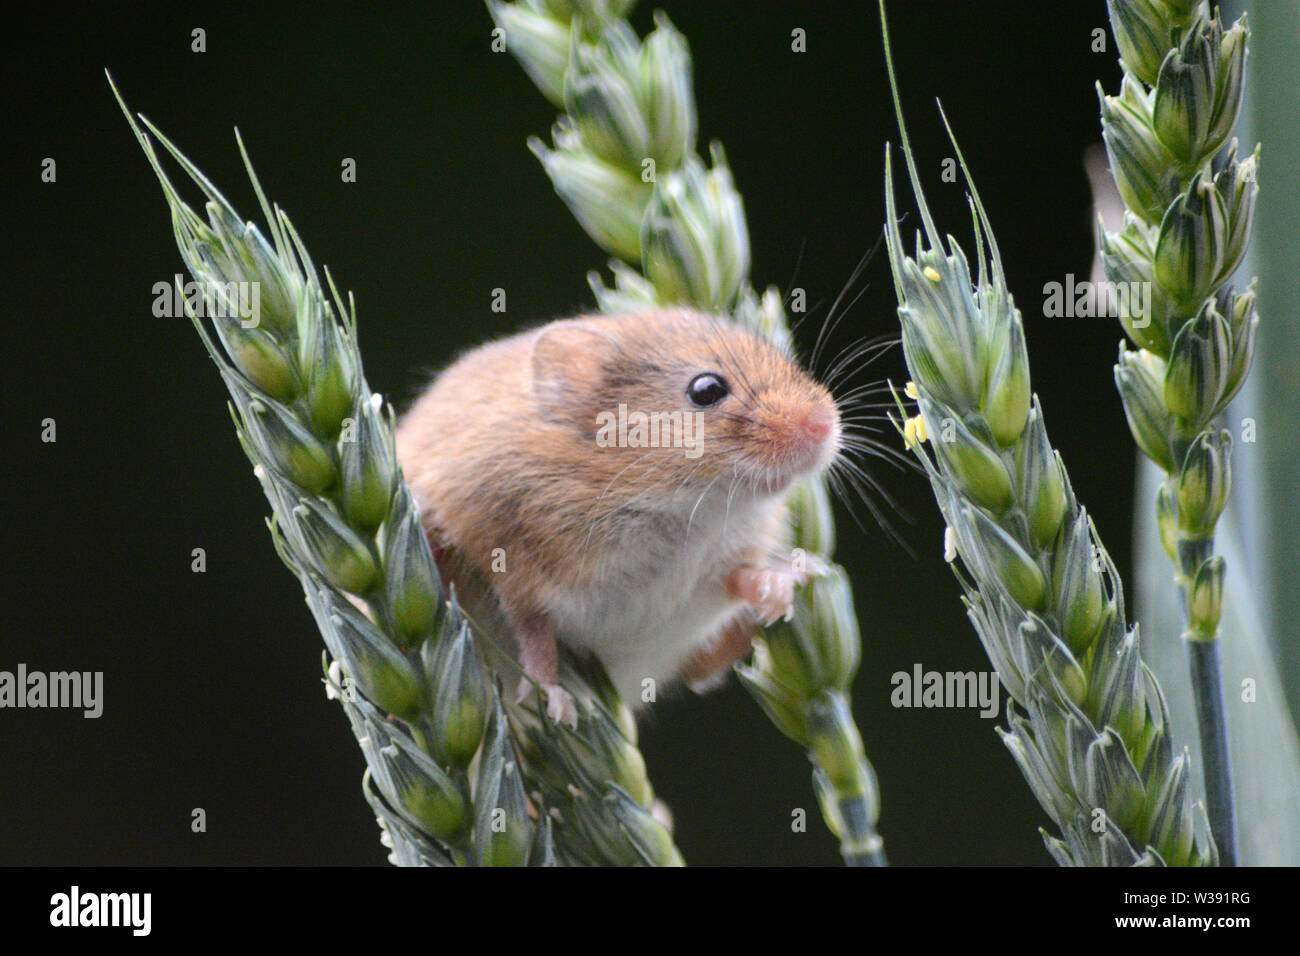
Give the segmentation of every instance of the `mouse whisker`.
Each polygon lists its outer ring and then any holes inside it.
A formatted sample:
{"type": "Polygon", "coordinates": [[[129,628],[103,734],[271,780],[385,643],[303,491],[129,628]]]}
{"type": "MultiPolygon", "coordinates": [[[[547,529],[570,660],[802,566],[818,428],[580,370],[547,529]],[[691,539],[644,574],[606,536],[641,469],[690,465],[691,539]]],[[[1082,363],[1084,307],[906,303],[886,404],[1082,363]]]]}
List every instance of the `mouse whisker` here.
{"type": "Polygon", "coordinates": [[[914,560],[917,555],[903,538],[875,499],[875,494],[879,496],[894,514],[909,524],[912,520],[897,504],[885,489],[867,472],[846,459],[839,459],[830,466],[830,474],[834,476],[833,481],[840,493],[840,498],[856,524],[865,532],[859,517],[851,504],[854,497],[866,506],[878,526],[914,560]],[[844,494],[846,480],[856,493],[853,497],[844,494]]]}
{"type": "Polygon", "coordinates": [[[583,552],[589,547],[592,535],[601,521],[605,520],[626,508],[629,502],[622,502],[616,507],[604,513],[599,512],[600,506],[617,481],[631,468],[646,459],[652,453],[648,450],[628,464],[612,477],[593,504],[592,509],[593,516],[583,544],[583,552]]]}
{"type": "Polygon", "coordinates": [[[913,457],[891,446],[866,435],[850,433],[842,436],[841,443],[842,447],[860,455],[879,459],[902,471],[921,471],[920,467],[913,457]]]}
{"type": "MultiPolygon", "coordinates": [[[[839,314],[835,316],[835,310],[838,306],[843,294],[833,304],[827,319],[818,338],[818,343],[809,361],[809,368],[815,370],[822,357],[821,352],[829,342],[831,335],[853,307],[867,290],[869,286],[864,284],[839,314]]],[[[819,374],[819,378],[825,378],[819,374]]]]}
{"type": "Polygon", "coordinates": [[[723,535],[725,536],[730,517],[732,503],[735,493],[739,486],[742,480],[742,476],[739,470],[739,462],[737,461],[732,464],[733,479],[728,490],[726,505],[723,522],[723,535]]]}
{"type": "Polygon", "coordinates": [[[820,331],[808,364],[810,369],[815,369],[822,349],[834,329],[870,285],[865,284],[837,317],[836,313],[846,294],[862,275],[871,260],[879,250],[885,234],[882,227],[881,234],[857,263],[845,284],[832,304],[826,320],[820,331]]]}
{"type": "Polygon", "coordinates": [[[894,391],[887,380],[875,380],[857,386],[835,396],[838,403],[850,402],[859,396],[880,395],[891,395],[894,391]]]}
{"type": "Polygon", "coordinates": [[[713,486],[722,475],[720,471],[701,492],[692,508],[688,518],[687,526],[684,538],[684,545],[689,542],[691,530],[696,512],[713,486]]]}
{"type": "Polygon", "coordinates": [[[842,429],[851,433],[857,433],[884,434],[889,433],[889,418],[884,414],[865,411],[862,414],[840,418],[842,429]]]}
{"type": "MultiPolygon", "coordinates": [[[[788,290],[793,290],[802,264],[807,242],[807,237],[805,236],[801,239],[800,247],[792,274],[789,281],[785,287],[788,290]]],[[[783,297],[782,304],[784,310],[788,312],[788,307],[792,297],[792,291],[788,291],[783,297]]],[[[791,330],[793,332],[797,326],[797,322],[791,330]]]]}
{"type": "Polygon", "coordinates": [[[897,408],[892,402],[856,402],[847,409],[841,409],[840,421],[847,421],[866,420],[873,421],[888,421],[888,415],[880,412],[897,408]],[[860,412],[864,414],[846,415],[845,411],[856,413],[860,412]]]}
{"type": "Polygon", "coordinates": [[[838,353],[822,379],[830,388],[847,374],[872,365],[901,342],[901,336],[895,333],[885,335],[861,338],[850,343],[838,353]]]}

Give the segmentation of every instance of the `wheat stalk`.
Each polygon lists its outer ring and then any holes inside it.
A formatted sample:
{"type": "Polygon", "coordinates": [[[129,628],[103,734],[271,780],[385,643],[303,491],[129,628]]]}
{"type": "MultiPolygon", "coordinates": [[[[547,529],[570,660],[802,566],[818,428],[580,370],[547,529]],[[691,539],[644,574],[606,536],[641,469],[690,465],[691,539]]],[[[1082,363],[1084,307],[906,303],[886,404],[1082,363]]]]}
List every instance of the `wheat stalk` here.
{"type": "Polygon", "coordinates": [[[1136,444],[1166,473],[1156,503],[1161,540],[1173,566],[1187,627],[1183,633],[1196,705],[1211,826],[1225,866],[1236,863],[1236,824],[1218,640],[1225,572],[1224,558],[1214,554],[1215,529],[1231,488],[1231,433],[1216,422],[1245,382],[1251,363],[1257,326],[1254,280],[1240,296],[1229,282],[1245,254],[1253,218],[1259,150],[1239,160],[1235,138],[1227,148],[1242,102],[1249,30],[1244,16],[1227,31],[1204,0],[1107,0],[1124,71],[1120,94],[1108,97],[1100,89],[1103,132],[1115,181],[1126,208],[1124,229],[1102,236],[1102,262],[1109,282],[1138,283],[1150,292],[1145,312],[1121,296],[1119,318],[1137,352],[1121,344],[1115,378],[1136,444]]]}
{"type": "Polygon", "coordinates": [[[919,414],[898,423],[906,443],[924,467],[947,525],[944,549],[961,584],[968,614],[1009,695],[1008,729],[1000,734],[1045,811],[1062,831],[1059,838],[1042,833],[1048,850],[1061,865],[1204,864],[1216,859],[1203,807],[1188,794],[1189,755],[1174,755],[1166,706],[1158,683],[1140,659],[1138,629],[1127,625],[1120,578],[1086,512],[1074,497],[1063,463],[1048,441],[1041,407],[1032,392],[1021,317],[1013,302],[985,210],[972,185],[971,206],[978,269],[973,281],[965,254],[950,236],[946,248],[923,195],[903,121],[886,27],[886,57],[908,172],[924,226],[912,257],[905,253],[893,189],[892,157],[886,152],[887,244],[899,305],[905,359],[912,378],[906,389],[919,414]]]}
{"type": "MultiPolygon", "coordinates": [[[[529,141],[561,198],[590,237],[611,256],[612,287],[593,271],[588,278],[601,310],[610,314],[680,302],[731,316],[787,348],[791,333],[778,290],[769,287],[760,297],[749,283],[750,249],[743,208],[719,143],[710,144],[710,167],[695,153],[696,113],[691,76],[691,56],[685,40],[660,11],[655,13],[655,28],[642,42],[625,20],[630,0],[524,0],[511,4],[488,0],[488,8],[510,51],[548,99],[565,110],[554,125],[550,148],[535,137],[529,141]]],[[[776,726],[807,750],[814,765],[814,786],[827,824],[838,837],[844,859],[851,864],[883,865],[886,859],[875,826],[879,813],[878,788],[852,716],[848,689],[859,662],[860,639],[849,583],[843,569],[826,560],[834,547],[834,526],[826,487],[821,480],[804,483],[792,498],[793,546],[830,569],[800,590],[793,623],[766,628],[749,665],[737,667],[738,676],[776,726]]]]}
{"type": "Polygon", "coordinates": [[[299,579],[332,661],[325,660],[326,691],[341,702],[367,761],[363,793],[375,811],[392,862],[399,865],[673,864],[682,861],[667,832],[650,811],[653,800],[628,710],[599,676],[567,675],[585,702],[574,732],[502,699],[479,646],[491,636],[475,633],[452,594],[444,595],[411,493],[403,479],[393,445],[394,412],[369,390],[357,346],[355,309],[350,297],[346,306],[326,271],[331,297],[285,212],[267,202],[241,141],[239,145],[272,239],[238,213],[205,176],[143,116],[138,117],[206,196],[206,221],[184,202],[163,169],[150,139],[112,88],[165,194],[182,260],[202,290],[202,313],[187,299],[186,310],[230,393],[236,432],[273,509],[268,523],[278,554],[299,579]],[[242,294],[251,290],[256,308],[241,310],[242,294]]]}

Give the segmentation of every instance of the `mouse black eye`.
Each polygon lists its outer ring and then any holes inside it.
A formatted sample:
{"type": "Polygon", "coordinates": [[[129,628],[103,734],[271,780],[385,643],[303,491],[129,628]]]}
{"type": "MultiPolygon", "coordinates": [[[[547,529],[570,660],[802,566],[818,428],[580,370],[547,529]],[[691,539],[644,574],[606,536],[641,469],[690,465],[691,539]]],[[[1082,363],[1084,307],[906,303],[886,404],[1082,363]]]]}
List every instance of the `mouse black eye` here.
{"type": "Polygon", "coordinates": [[[708,407],[718,404],[729,392],[729,388],[725,380],[716,373],[706,372],[695,376],[687,386],[686,393],[691,402],[698,407],[708,407]]]}

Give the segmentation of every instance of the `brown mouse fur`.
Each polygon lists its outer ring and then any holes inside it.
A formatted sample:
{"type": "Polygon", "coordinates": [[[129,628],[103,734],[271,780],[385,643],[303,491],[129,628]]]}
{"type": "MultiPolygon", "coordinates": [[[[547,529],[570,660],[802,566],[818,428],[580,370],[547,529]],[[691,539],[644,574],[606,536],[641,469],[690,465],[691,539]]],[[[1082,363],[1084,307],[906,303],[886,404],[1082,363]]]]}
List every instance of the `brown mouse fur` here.
{"type": "MultiPolygon", "coordinates": [[[[778,561],[785,520],[785,495],[794,481],[825,468],[840,448],[839,414],[829,393],[772,344],[729,321],[678,308],[637,313],[561,320],[476,348],[444,370],[403,417],[396,435],[398,455],[434,545],[489,581],[519,644],[519,659],[528,677],[544,687],[552,717],[573,720],[573,700],[558,686],[556,641],[599,659],[629,704],[653,700],[658,684],[681,677],[699,681],[746,653],[756,617],[770,620],[788,613],[796,577],[778,561]],[[629,423],[639,414],[659,416],[661,447],[647,447],[632,423],[620,448],[616,420],[622,405],[629,423]],[[701,408],[686,392],[706,372],[722,380],[725,395],[701,408]]],[[[719,390],[703,378],[694,395],[712,401],[719,390]]]]}

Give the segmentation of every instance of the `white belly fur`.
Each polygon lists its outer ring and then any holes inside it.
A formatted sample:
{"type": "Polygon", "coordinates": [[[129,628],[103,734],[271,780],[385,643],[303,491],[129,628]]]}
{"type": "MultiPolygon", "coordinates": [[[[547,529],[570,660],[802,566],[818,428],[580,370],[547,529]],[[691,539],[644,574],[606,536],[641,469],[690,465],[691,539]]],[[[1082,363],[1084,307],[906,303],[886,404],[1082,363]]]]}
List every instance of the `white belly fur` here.
{"type": "Polygon", "coordinates": [[[633,709],[644,703],[645,680],[653,680],[656,697],[693,653],[708,646],[743,605],[728,598],[723,579],[747,549],[767,547],[774,509],[780,509],[780,499],[754,499],[739,494],[730,502],[704,502],[695,512],[687,535],[687,514],[645,515],[627,525],[625,547],[615,549],[619,559],[603,567],[596,578],[607,583],[598,590],[574,591],[555,597],[548,611],[557,639],[571,648],[593,653],[602,663],[621,696],[633,709]]]}

